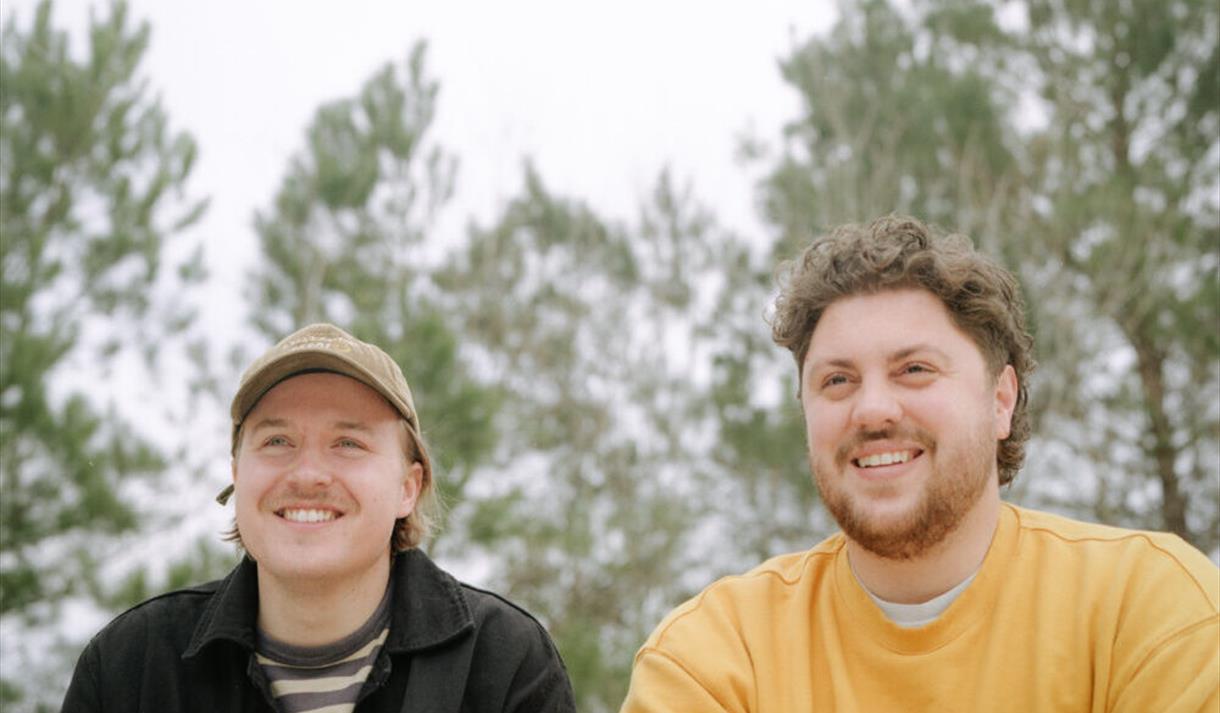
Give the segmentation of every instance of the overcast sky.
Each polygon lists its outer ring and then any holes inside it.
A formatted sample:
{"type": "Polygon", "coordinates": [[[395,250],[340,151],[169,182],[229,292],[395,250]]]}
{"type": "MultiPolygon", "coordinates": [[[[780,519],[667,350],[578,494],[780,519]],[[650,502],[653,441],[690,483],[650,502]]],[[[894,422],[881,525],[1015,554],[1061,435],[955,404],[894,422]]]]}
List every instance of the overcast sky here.
{"type": "MultiPolygon", "coordinates": [[[[205,239],[219,304],[237,297],[255,245],[251,221],[254,209],[267,207],[291,156],[302,146],[304,128],[321,102],[351,95],[386,61],[402,62],[416,39],[428,39],[431,74],[442,84],[435,136],[461,160],[454,202],[446,212],[448,230],[460,230],[470,217],[488,224],[520,188],[523,159],[532,157],[549,187],[565,195],[583,198],[608,217],[631,220],[664,165],[680,180],[691,180],[698,198],[715,207],[721,222],[751,235],[761,230],[753,203],[752,180],[734,160],[737,137],[745,131],[773,140],[798,108],[794,93],[780,79],[776,62],[799,41],[834,21],[833,2],[759,0],[749,3],[661,2],[404,2],[353,0],[342,2],[132,0],[133,16],[150,21],[154,34],[143,67],[175,125],[192,133],[202,149],[192,182],[197,195],[211,195],[211,208],[197,229],[205,239]]],[[[106,7],[90,0],[61,0],[54,5],[58,23],[78,33],[85,27],[90,7],[106,7]]],[[[26,25],[35,1],[12,0],[4,5],[26,25]]]]}

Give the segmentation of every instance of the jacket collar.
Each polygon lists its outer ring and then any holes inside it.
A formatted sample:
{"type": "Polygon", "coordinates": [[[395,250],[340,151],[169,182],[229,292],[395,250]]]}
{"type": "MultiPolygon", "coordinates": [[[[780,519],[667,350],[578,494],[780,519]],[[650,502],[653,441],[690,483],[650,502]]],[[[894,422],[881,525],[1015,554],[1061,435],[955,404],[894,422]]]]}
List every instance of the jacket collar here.
{"type": "Polygon", "coordinates": [[[183,658],[190,658],[198,654],[202,648],[215,641],[230,640],[250,651],[254,650],[256,639],[256,621],[258,606],[257,571],[255,562],[248,557],[243,557],[235,569],[221,581],[203,587],[214,590],[196,626],[183,658]]]}
{"type": "Polygon", "coordinates": [[[384,647],[391,653],[411,652],[439,645],[474,630],[474,620],[467,598],[458,581],[442,570],[417,548],[395,555],[391,575],[394,588],[390,632],[384,647]]]}
{"type": "MultiPolygon", "coordinates": [[[[462,587],[452,576],[442,570],[421,551],[414,549],[393,556],[390,578],[393,588],[390,632],[383,649],[391,653],[406,653],[439,645],[473,630],[474,619],[462,587]]],[[[248,557],[244,557],[235,569],[224,579],[212,585],[213,593],[196,627],[183,658],[191,658],[214,641],[229,640],[250,651],[255,649],[258,602],[257,565],[248,557]]]]}

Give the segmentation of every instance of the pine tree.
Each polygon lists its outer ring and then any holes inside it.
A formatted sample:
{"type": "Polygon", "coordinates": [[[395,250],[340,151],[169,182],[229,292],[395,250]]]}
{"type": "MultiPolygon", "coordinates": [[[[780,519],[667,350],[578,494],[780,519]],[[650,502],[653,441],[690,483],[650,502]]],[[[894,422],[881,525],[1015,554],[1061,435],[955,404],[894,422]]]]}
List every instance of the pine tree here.
{"type": "Polygon", "coordinates": [[[486,376],[502,390],[496,457],[473,481],[474,498],[453,513],[472,550],[486,554],[498,587],[543,617],[563,654],[582,711],[614,711],[625,695],[633,652],[664,612],[718,572],[713,552],[696,538],[709,497],[711,414],[704,406],[708,385],[692,376],[709,357],[707,324],[715,319],[713,293],[706,281],[730,239],[664,174],[635,225],[621,225],[599,216],[582,201],[553,194],[532,167],[527,167],[522,191],[490,227],[472,227],[469,242],[439,279],[451,314],[486,376]]]}
{"type": "Polygon", "coordinates": [[[1045,360],[1054,360],[1072,394],[1071,408],[1048,422],[1048,431],[1063,433],[1061,441],[1092,478],[1091,515],[1101,519],[1173,531],[1215,556],[1220,552],[1220,416],[1215,407],[1220,398],[1220,224],[1220,7],[1205,0],[1114,3],[1032,1],[1027,6],[1029,32],[1020,38],[1048,114],[1048,125],[1030,141],[1028,180],[1033,196],[1028,214],[1027,247],[1043,257],[1047,301],[1074,319],[1047,320],[1045,360]],[[1089,347],[1078,347],[1083,331],[1089,347]]]}
{"type": "MultiPolygon", "coordinates": [[[[131,23],[124,3],[113,4],[105,16],[92,18],[84,57],[74,56],[67,34],[53,27],[50,2],[43,1],[23,28],[11,14],[4,26],[0,62],[0,370],[0,615],[7,631],[52,623],[64,597],[101,591],[95,569],[107,538],[139,527],[139,514],[124,498],[125,483],[154,478],[167,469],[164,451],[86,385],[104,379],[115,360],[134,353],[146,366],[155,363],[158,341],[181,330],[191,315],[182,301],[154,302],[169,286],[188,286],[200,276],[199,252],[183,256],[175,237],[199,217],[207,203],[186,197],[185,187],[197,153],[191,137],[174,129],[138,71],[150,35],[147,25],[131,23]],[[71,364],[89,371],[74,375],[71,364]]],[[[7,677],[20,662],[6,647],[5,678],[0,684],[0,702],[17,700],[22,682],[7,677]]]]}

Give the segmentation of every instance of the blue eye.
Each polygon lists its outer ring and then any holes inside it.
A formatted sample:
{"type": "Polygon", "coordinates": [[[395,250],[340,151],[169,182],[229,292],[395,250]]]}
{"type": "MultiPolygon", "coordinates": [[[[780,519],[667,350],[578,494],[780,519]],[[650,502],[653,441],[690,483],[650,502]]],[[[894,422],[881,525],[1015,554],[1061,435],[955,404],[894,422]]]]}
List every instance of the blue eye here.
{"type": "Polygon", "coordinates": [[[269,438],[264,442],[264,445],[273,447],[290,445],[288,440],[283,436],[276,435],[269,438]]]}

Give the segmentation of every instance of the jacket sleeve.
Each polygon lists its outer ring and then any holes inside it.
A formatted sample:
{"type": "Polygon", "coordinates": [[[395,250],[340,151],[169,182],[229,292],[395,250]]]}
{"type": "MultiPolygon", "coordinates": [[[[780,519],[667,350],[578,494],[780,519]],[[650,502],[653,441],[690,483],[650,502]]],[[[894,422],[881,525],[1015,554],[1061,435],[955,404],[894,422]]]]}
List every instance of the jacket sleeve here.
{"type": "Polygon", "coordinates": [[[100,713],[101,708],[97,682],[97,650],[93,641],[84,650],[79,658],[65,695],[61,709],[61,713],[100,713]]]}
{"type": "Polygon", "coordinates": [[[512,679],[505,703],[505,713],[573,713],[576,709],[573,690],[565,667],[550,637],[540,624],[531,620],[533,631],[526,634],[527,646],[512,679]]]}

